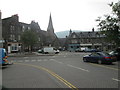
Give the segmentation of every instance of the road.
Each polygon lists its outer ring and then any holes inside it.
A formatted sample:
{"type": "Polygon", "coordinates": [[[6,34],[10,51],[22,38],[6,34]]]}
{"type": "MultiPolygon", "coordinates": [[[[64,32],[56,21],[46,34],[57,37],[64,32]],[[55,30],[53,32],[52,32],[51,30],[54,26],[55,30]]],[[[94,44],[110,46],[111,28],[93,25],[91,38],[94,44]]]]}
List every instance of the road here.
{"type": "Polygon", "coordinates": [[[37,56],[13,57],[9,57],[9,60],[14,62],[14,64],[12,65],[10,65],[5,68],[3,68],[3,74],[2,72],[3,77],[3,81],[2,83],[4,88],[69,88],[77,90],[79,88],[118,88],[118,84],[120,81],[120,79],[118,79],[118,70],[119,72],[118,66],[118,62],[115,62],[111,65],[104,64],[100,65],[95,63],[89,63],[83,62],[82,57],[89,53],[85,53],[67,52],[60,52],[59,54],[50,56],[37,56]]]}

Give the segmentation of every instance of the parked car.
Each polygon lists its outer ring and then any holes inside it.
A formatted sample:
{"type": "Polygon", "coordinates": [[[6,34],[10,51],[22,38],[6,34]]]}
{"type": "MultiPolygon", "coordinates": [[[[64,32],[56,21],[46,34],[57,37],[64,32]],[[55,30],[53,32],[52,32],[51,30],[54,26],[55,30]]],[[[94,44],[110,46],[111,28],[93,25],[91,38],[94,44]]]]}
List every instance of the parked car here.
{"type": "Polygon", "coordinates": [[[81,52],[81,50],[82,49],[79,48],[75,49],[75,52],[81,52]]]}
{"type": "Polygon", "coordinates": [[[84,62],[95,62],[99,64],[106,63],[112,64],[112,62],[116,62],[116,57],[115,56],[111,56],[110,54],[102,52],[95,52],[93,53],[92,53],[89,55],[84,56],[83,59],[84,62]]]}
{"type": "Polygon", "coordinates": [[[43,51],[44,50],[40,49],[36,52],[41,53],[43,53],[43,51]]]}
{"type": "Polygon", "coordinates": [[[109,53],[111,56],[115,56],[117,59],[117,61],[120,61],[120,51],[112,51],[109,53]]]}
{"type": "Polygon", "coordinates": [[[100,50],[96,49],[86,49],[85,52],[100,52],[100,50]]]}
{"type": "Polygon", "coordinates": [[[5,49],[4,48],[0,48],[0,56],[1,54],[0,59],[0,63],[2,66],[10,64],[9,63],[7,59],[8,55],[7,57],[7,53],[5,49]]]}

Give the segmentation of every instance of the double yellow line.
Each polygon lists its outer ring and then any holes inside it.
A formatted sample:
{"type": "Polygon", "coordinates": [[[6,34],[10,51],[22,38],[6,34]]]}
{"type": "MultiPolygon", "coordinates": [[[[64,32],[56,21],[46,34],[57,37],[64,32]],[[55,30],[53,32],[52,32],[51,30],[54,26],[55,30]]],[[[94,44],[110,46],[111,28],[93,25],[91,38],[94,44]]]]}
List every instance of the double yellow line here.
{"type": "Polygon", "coordinates": [[[22,65],[29,66],[43,70],[47,72],[59,80],[67,86],[73,90],[78,90],[78,88],[73,85],[69,82],[61,77],[57,74],[49,70],[48,69],[41,66],[38,66],[30,64],[26,64],[18,63],[14,63],[17,64],[22,65]]]}

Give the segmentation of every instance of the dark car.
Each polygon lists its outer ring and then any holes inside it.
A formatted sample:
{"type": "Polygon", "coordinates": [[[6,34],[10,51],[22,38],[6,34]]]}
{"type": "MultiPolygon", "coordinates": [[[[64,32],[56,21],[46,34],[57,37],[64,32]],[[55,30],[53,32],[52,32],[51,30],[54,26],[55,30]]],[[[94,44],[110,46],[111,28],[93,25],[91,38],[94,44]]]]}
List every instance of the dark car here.
{"type": "Polygon", "coordinates": [[[84,62],[95,62],[99,64],[106,63],[112,64],[112,62],[116,62],[116,57],[110,55],[110,54],[102,52],[96,52],[92,53],[89,55],[84,56],[83,59],[84,62]]]}
{"type": "Polygon", "coordinates": [[[119,52],[117,51],[112,51],[109,53],[111,56],[115,56],[117,59],[117,61],[120,61],[120,50],[119,52]]]}

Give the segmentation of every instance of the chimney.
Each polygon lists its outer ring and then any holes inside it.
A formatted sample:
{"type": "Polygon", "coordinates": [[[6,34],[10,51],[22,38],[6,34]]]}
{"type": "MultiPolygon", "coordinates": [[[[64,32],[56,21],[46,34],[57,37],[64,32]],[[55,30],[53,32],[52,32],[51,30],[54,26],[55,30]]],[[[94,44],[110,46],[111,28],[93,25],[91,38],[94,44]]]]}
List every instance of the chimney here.
{"type": "Polygon", "coordinates": [[[94,32],[94,28],[93,27],[92,32],[94,32]]]}
{"type": "Polygon", "coordinates": [[[16,15],[12,15],[12,16],[15,20],[19,22],[19,18],[18,14],[14,14],[16,15]]]}

